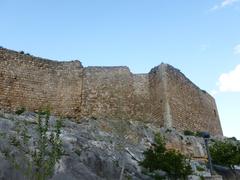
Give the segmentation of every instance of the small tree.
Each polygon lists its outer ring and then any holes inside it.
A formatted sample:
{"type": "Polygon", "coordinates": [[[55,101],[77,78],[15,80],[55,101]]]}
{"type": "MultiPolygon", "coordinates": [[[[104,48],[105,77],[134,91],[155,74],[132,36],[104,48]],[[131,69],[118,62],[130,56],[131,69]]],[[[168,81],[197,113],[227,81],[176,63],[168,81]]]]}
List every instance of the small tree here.
{"type": "Polygon", "coordinates": [[[166,149],[164,140],[160,134],[156,134],[155,138],[155,142],[149,149],[144,152],[145,159],[144,160],[140,162],[140,165],[144,167],[154,174],[153,175],[156,179],[159,178],[157,175],[156,171],[159,170],[165,171],[170,178],[175,179],[179,178],[183,179],[187,179],[185,178],[192,173],[192,170],[189,162],[185,156],[179,152],[175,150],[168,150],[166,149]]]}
{"type": "Polygon", "coordinates": [[[50,112],[48,111],[43,111],[45,112],[40,112],[38,118],[37,130],[38,134],[38,140],[37,145],[32,155],[33,160],[35,169],[35,175],[37,180],[44,180],[53,175],[54,171],[55,164],[59,161],[64,152],[63,150],[62,143],[60,136],[62,125],[62,121],[61,119],[57,120],[53,131],[51,132],[50,137],[46,134],[49,130],[49,120],[50,112]]]}
{"type": "Polygon", "coordinates": [[[64,152],[62,142],[60,136],[62,125],[62,120],[60,119],[57,120],[53,129],[50,129],[49,121],[50,113],[49,111],[43,111],[39,112],[37,120],[37,125],[35,129],[37,133],[37,137],[33,139],[34,148],[30,149],[31,144],[29,140],[32,138],[28,130],[26,120],[22,126],[18,121],[17,123],[17,136],[10,136],[9,140],[9,144],[14,147],[18,151],[17,156],[10,154],[10,148],[2,151],[6,158],[11,163],[14,168],[23,172],[27,179],[38,180],[45,180],[49,178],[53,175],[56,163],[59,161],[64,152]],[[19,163],[19,159],[20,159],[26,163],[23,165],[19,163]]]}
{"type": "Polygon", "coordinates": [[[163,166],[162,170],[166,171],[169,176],[170,177],[174,179],[181,178],[186,179],[188,175],[189,175],[193,172],[192,171],[189,161],[185,156],[178,151],[174,150],[170,150],[166,152],[164,156],[165,157],[163,162],[163,166]]]}
{"type": "Polygon", "coordinates": [[[166,153],[165,142],[163,140],[162,136],[160,134],[156,134],[155,137],[155,143],[148,149],[143,153],[145,157],[145,159],[144,160],[140,162],[140,165],[146,168],[151,172],[153,172],[155,170],[160,169],[160,162],[163,162],[163,158],[165,151],[166,153]]]}
{"type": "Polygon", "coordinates": [[[233,170],[235,169],[234,166],[236,165],[240,165],[240,146],[238,141],[224,140],[226,141],[215,141],[210,147],[210,151],[213,162],[214,163],[219,165],[226,166],[233,170]]]}

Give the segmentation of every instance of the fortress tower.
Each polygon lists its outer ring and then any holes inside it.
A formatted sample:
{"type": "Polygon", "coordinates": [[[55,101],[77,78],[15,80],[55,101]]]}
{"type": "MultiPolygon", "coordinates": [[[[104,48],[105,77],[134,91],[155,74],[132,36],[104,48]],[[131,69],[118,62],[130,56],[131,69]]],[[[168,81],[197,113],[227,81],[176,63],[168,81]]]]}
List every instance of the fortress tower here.
{"type": "Polygon", "coordinates": [[[179,130],[208,131],[215,135],[222,135],[222,131],[217,109],[214,98],[207,93],[196,86],[178,70],[167,64],[162,64],[154,68],[147,74],[132,74],[128,67],[83,67],[79,61],[63,62],[47,60],[6,49],[0,47],[0,109],[7,111],[14,111],[22,107],[30,111],[34,111],[44,107],[49,106],[53,114],[62,116],[73,117],[77,119],[92,117],[99,118],[104,118],[134,120],[149,122],[156,124],[157,126],[174,127],[179,130]]]}

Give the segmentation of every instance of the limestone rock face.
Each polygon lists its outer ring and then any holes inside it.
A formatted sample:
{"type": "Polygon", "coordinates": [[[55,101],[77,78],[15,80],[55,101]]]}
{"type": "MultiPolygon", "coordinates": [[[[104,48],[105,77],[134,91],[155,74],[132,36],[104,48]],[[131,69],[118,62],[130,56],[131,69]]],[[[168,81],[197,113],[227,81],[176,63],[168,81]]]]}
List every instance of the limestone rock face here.
{"type": "MultiPolygon", "coordinates": [[[[196,175],[209,176],[205,163],[206,153],[203,144],[203,139],[190,136],[185,136],[174,129],[158,128],[150,123],[144,123],[140,121],[100,119],[83,119],[78,123],[71,119],[64,119],[60,137],[61,137],[66,155],[62,156],[56,167],[52,179],[57,180],[74,180],[81,179],[88,180],[119,179],[122,168],[124,167],[124,179],[133,179],[137,180],[152,179],[142,173],[143,169],[137,163],[143,159],[143,153],[154,141],[154,135],[159,132],[165,137],[167,148],[171,149],[174,148],[193,158],[191,164],[196,175]],[[204,171],[199,172],[196,166],[201,166],[204,171]]],[[[23,165],[27,163],[21,159],[22,155],[18,153],[18,149],[17,144],[11,143],[10,137],[22,138],[19,134],[19,128],[25,126],[31,136],[30,141],[37,136],[35,129],[37,125],[36,122],[37,115],[34,113],[28,113],[26,112],[18,116],[13,114],[1,113],[0,117],[0,179],[26,179],[22,171],[15,168],[4,156],[4,151],[8,150],[8,153],[16,157],[16,162],[23,165]]],[[[50,120],[50,126],[53,125],[57,118],[51,115],[50,120]]],[[[34,143],[30,143],[29,148],[34,148],[34,143]]]]}

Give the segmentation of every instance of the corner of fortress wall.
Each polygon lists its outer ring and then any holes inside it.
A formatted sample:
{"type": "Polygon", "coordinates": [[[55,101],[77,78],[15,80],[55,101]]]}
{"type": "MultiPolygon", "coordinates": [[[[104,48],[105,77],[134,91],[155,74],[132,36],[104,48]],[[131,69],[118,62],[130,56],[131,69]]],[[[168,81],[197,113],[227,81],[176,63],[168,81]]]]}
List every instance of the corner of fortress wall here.
{"type": "Polygon", "coordinates": [[[79,118],[87,117],[140,120],[153,123],[159,126],[174,127],[180,130],[184,130],[189,129],[194,131],[205,130],[209,131],[213,134],[218,134],[222,135],[222,131],[215,102],[211,96],[200,89],[189,80],[178,70],[167,64],[162,64],[154,68],[147,74],[132,74],[128,67],[88,67],[84,68],[79,61],[63,62],[53,61],[18,53],[18,52],[0,48],[0,109],[14,111],[19,108],[24,106],[28,111],[33,111],[45,106],[49,106],[54,114],[64,116],[79,118]]]}
{"type": "Polygon", "coordinates": [[[204,91],[199,88],[193,83],[183,74],[177,69],[171,66],[172,65],[167,65],[166,70],[167,88],[168,96],[167,96],[170,107],[172,118],[172,126],[176,128],[176,129],[185,130],[189,129],[193,131],[208,131],[215,135],[223,135],[219,117],[216,104],[214,98],[205,91],[204,91]]]}

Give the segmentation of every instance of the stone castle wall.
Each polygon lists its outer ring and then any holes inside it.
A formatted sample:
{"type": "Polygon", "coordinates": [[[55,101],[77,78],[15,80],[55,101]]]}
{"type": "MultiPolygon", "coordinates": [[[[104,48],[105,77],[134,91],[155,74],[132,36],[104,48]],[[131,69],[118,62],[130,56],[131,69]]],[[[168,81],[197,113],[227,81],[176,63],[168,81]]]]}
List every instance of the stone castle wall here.
{"type": "Polygon", "coordinates": [[[24,106],[28,111],[34,111],[44,107],[49,106],[52,112],[57,115],[81,118],[86,117],[139,120],[154,123],[159,126],[174,127],[181,130],[191,129],[195,131],[200,130],[208,130],[214,134],[222,134],[222,132],[215,102],[211,96],[201,90],[190,81],[181,73],[170,65],[163,64],[154,68],[147,74],[132,74],[127,67],[88,67],[84,68],[79,61],[65,62],[52,61],[23,54],[2,48],[0,48],[0,109],[14,111],[24,106]]]}
{"type": "Polygon", "coordinates": [[[105,117],[116,119],[128,119],[143,120],[148,121],[150,117],[150,109],[149,92],[148,75],[135,75],[130,72],[129,68],[125,67],[88,67],[84,68],[83,75],[83,89],[82,94],[83,98],[82,111],[82,116],[87,117],[91,116],[99,118],[107,118],[105,117]]]}
{"type": "Polygon", "coordinates": [[[182,130],[189,129],[196,131],[208,131],[213,132],[217,134],[221,134],[222,132],[221,126],[218,115],[216,106],[215,101],[208,93],[202,90],[195,85],[178,70],[169,65],[166,70],[168,86],[167,91],[169,94],[168,98],[171,111],[172,119],[172,126],[182,130]]]}
{"type": "Polygon", "coordinates": [[[80,112],[82,81],[82,74],[83,68],[79,62],[56,62],[21,54],[11,50],[0,49],[0,108],[2,108],[15,111],[21,107],[25,107],[30,111],[38,110],[42,107],[50,106],[52,113],[59,114],[66,116],[78,115],[80,112]]]}
{"type": "Polygon", "coordinates": [[[132,111],[133,85],[133,81],[132,76],[128,68],[122,67],[89,67],[84,69],[84,82],[83,95],[82,116],[91,116],[101,118],[107,117],[112,118],[117,117],[126,119],[130,117],[133,112],[132,111]]]}

